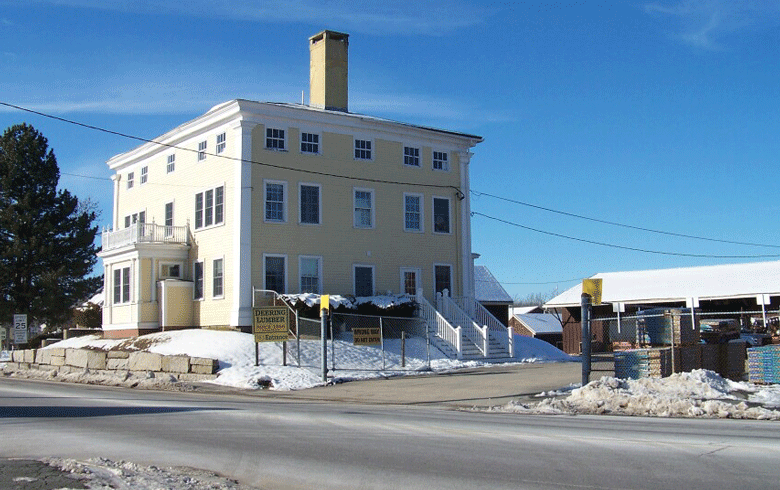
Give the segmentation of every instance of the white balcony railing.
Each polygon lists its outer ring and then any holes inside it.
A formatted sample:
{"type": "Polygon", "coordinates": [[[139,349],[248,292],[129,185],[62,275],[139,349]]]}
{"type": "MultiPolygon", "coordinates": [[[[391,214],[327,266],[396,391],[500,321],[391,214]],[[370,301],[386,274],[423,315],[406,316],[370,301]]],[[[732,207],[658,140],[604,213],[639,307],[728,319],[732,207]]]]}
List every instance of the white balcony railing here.
{"type": "Polygon", "coordinates": [[[105,251],[122,247],[138,243],[155,243],[178,244],[189,245],[189,226],[169,226],[159,225],[152,223],[143,223],[137,222],[126,228],[114,231],[110,230],[104,230],[102,234],[102,250],[105,251]]]}

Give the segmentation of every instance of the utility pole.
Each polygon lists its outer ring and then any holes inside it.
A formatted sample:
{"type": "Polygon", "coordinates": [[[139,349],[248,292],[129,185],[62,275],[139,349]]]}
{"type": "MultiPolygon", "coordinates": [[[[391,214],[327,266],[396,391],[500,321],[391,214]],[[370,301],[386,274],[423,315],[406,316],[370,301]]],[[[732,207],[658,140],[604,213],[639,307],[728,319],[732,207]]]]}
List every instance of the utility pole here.
{"type": "Polygon", "coordinates": [[[582,371],[581,386],[588,384],[591,370],[591,330],[590,326],[591,302],[591,298],[590,294],[582,293],[581,298],[581,328],[582,342],[581,340],[582,350],[581,357],[582,371]]]}

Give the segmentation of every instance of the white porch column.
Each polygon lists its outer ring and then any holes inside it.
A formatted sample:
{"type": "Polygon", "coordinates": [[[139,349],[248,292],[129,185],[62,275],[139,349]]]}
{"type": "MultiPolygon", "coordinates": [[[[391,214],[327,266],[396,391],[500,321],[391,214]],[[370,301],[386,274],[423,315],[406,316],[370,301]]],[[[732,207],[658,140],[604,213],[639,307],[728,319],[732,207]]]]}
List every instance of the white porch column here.
{"type": "Polygon", "coordinates": [[[231,326],[248,326],[252,324],[251,308],[252,304],[252,267],[251,260],[252,212],[251,206],[252,196],[252,128],[257,124],[242,120],[230,129],[235,133],[235,152],[236,161],[234,170],[233,193],[233,223],[234,229],[232,234],[235,238],[233,254],[233,303],[231,315],[231,326]]]}
{"type": "Polygon", "coordinates": [[[460,202],[461,235],[460,266],[462,273],[462,288],[461,295],[465,297],[473,298],[475,294],[474,287],[471,233],[470,186],[469,168],[470,159],[473,153],[466,151],[459,152],[460,170],[460,189],[463,194],[463,198],[460,202]]]}
{"type": "Polygon", "coordinates": [[[113,202],[112,225],[112,230],[117,230],[120,228],[119,223],[119,213],[118,208],[119,192],[121,177],[118,173],[111,176],[111,178],[114,184],[113,202]]]}

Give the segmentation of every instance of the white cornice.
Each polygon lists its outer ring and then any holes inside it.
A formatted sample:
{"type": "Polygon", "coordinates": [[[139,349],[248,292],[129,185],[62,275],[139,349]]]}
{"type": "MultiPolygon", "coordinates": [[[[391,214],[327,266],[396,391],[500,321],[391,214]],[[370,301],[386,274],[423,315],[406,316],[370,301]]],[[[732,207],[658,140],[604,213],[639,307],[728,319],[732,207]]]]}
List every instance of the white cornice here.
{"type": "Polygon", "coordinates": [[[293,127],[301,126],[316,127],[324,131],[340,134],[371,134],[381,139],[429,146],[455,148],[462,152],[468,150],[483,140],[477,136],[402,123],[374,117],[337,111],[321,110],[302,105],[258,102],[240,99],[236,99],[217,105],[204,114],[175,128],[156,138],[128,152],[117,155],[108,160],[107,164],[113,171],[119,171],[140,161],[169,150],[170,146],[177,146],[190,139],[219,127],[233,122],[232,128],[248,123],[266,124],[271,120],[278,123],[286,123],[293,127]]]}

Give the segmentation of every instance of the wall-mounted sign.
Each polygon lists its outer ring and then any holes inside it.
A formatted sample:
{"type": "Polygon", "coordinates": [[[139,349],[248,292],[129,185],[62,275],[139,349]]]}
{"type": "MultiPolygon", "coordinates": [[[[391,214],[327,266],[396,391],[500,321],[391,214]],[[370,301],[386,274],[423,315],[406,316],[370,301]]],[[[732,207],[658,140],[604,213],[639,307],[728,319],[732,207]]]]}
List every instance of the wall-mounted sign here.
{"type": "Polygon", "coordinates": [[[352,328],[353,336],[353,341],[354,345],[381,345],[381,332],[380,328],[369,327],[371,328],[352,328]]]}

